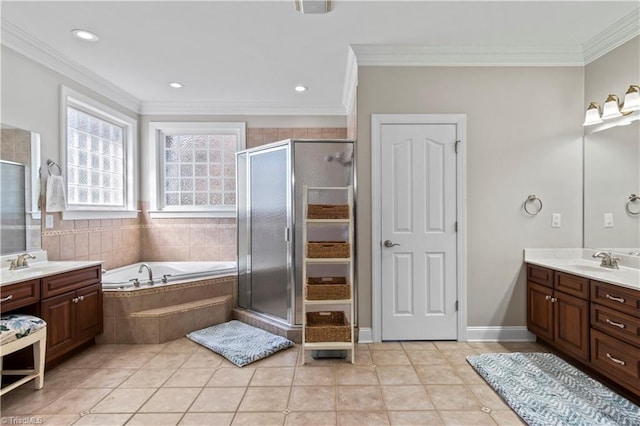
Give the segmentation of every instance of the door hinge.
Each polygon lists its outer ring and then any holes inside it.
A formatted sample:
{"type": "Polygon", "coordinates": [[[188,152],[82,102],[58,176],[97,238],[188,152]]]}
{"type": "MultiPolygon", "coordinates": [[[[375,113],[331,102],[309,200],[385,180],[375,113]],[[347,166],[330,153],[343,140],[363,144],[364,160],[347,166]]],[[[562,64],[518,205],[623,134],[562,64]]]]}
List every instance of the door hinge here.
{"type": "Polygon", "coordinates": [[[458,223],[457,220],[454,224],[454,232],[456,232],[457,234],[458,230],[458,223]]]}
{"type": "Polygon", "coordinates": [[[456,154],[458,153],[458,147],[461,142],[460,140],[456,140],[454,145],[454,149],[456,154]]]}
{"type": "Polygon", "coordinates": [[[455,303],[455,311],[458,311],[459,306],[459,302],[457,300],[455,303]]]}

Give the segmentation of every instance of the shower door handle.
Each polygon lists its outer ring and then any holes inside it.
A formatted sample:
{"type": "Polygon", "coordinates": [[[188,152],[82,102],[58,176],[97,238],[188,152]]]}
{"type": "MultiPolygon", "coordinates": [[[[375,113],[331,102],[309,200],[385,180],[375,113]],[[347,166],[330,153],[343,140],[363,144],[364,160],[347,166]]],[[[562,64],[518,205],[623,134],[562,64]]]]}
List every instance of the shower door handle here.
{"type": "Polygon", "coordinates": [[[288,227],[287,226],[284,230],[284,238],[286,242],[289,242],[290,240],[290,228],[288,227]]]}

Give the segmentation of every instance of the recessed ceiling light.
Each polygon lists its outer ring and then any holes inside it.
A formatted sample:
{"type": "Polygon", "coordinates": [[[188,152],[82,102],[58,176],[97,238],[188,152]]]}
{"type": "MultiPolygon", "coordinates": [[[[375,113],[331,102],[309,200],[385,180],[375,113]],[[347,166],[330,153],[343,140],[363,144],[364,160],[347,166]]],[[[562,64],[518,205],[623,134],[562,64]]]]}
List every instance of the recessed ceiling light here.
{"type": "Polygon", "coordinates": [[[98,36],[96,34],[86,30],[80,29],[75,29],[71,31],[76,37],[86,41],[92,41],[94,42],[99,40],[98,36]]]}
{"type": "Polygon", "coordinates": [[[183,86],[183,84],[178,82],[173,82],[169,83],[169,86],[173,88],[182,88],[183,86]]]}
{"type": "Polygon", "coordinates": [[[301,85],[299,85],[295,87],[295,91],[299,92],[303,92],[308,91],[308,87],[301,85]]]}

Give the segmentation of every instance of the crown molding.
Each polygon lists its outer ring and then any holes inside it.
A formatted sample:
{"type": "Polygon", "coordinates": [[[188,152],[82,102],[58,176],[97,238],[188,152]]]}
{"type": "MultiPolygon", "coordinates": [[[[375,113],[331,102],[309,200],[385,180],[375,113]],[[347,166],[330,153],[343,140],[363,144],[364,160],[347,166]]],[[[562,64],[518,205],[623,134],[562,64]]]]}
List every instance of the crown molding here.
{"type": "Polygon", "coordinates": [[[223,103],[195,102],[169,102],[143,101],[140,110],[140,114],[145,115],[297,115],[334,115],[345,116],[344,106],[340,105],[299,106],[297,105],[279,105],[275,102],[251,103],[229,102],[223,103]]]}
{"type": "Polygon", "coordinates": [[[640,34],[640,7],[633,11],[610,26],[583,44],[584,58],[584,65],[588,64],[609,52],[640,34]]]}
{"type": "Polygon", "coordinates": [[[342,103],[345,108],[347,115],[351,114],[356,101],[356,91],[358,79],[358,62],[354,51],[351,46],[348,49],[347,63],[343,90],[342,103]]]}
{"type": "Polygon", "coordinates": [[[1,43],[7,47],[88,88],[132,111],[139,113],[140,105],[140,100],[78,63],[16,26],[4,19],[1,19],[1,43]]]}
{"type": "Polygon", "coordinates": [[[526,47],[498,46],[414,46],[392,45],[352,45],[359,66],[584,66],[584,58],[581,46],[526,47]]]}

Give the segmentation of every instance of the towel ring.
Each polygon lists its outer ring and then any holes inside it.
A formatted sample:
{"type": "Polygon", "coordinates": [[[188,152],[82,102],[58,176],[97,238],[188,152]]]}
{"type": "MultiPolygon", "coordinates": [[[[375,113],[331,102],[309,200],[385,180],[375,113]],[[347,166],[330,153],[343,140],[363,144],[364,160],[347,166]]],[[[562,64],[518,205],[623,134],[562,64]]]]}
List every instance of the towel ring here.
{"type": "Polygon", "coordinates": [[[523,207],[526,213],[530,215],[530,216],[534,216],[538,214],[542,209],[543,208],[543,204],[541,200],[534,194],[530,194],[527,198],[523,204],[523,207]],[[531,212],[528,208],[528,204],[532,203],[536,203],[537,201],[538,205],[534,207],[537,209],[535,211],[531,210],[531,212]]]}
{"type": "Polygon", "coordinates": [[[631,207],[632,203],[637,202],[635,201],[640,201],[640,196],[639,196],[635,194],[631,194],[628,198],[628,200],[625,207],[628,213],[631,215],[635,216],[640,215],[640,209],[636,210],[638,211],[633,211],[631,207]]]}
{"type": "Polygon", "coordinates": [[[60,166],[55,162],[52,160],[48,159],[47,162],[48,172],[49,176],[60,176],[62,175],[62,171],[60,166]],[[52,168],[57,168],[58,171],[57,174],[56,174],[52,172],[52,168]]]}

